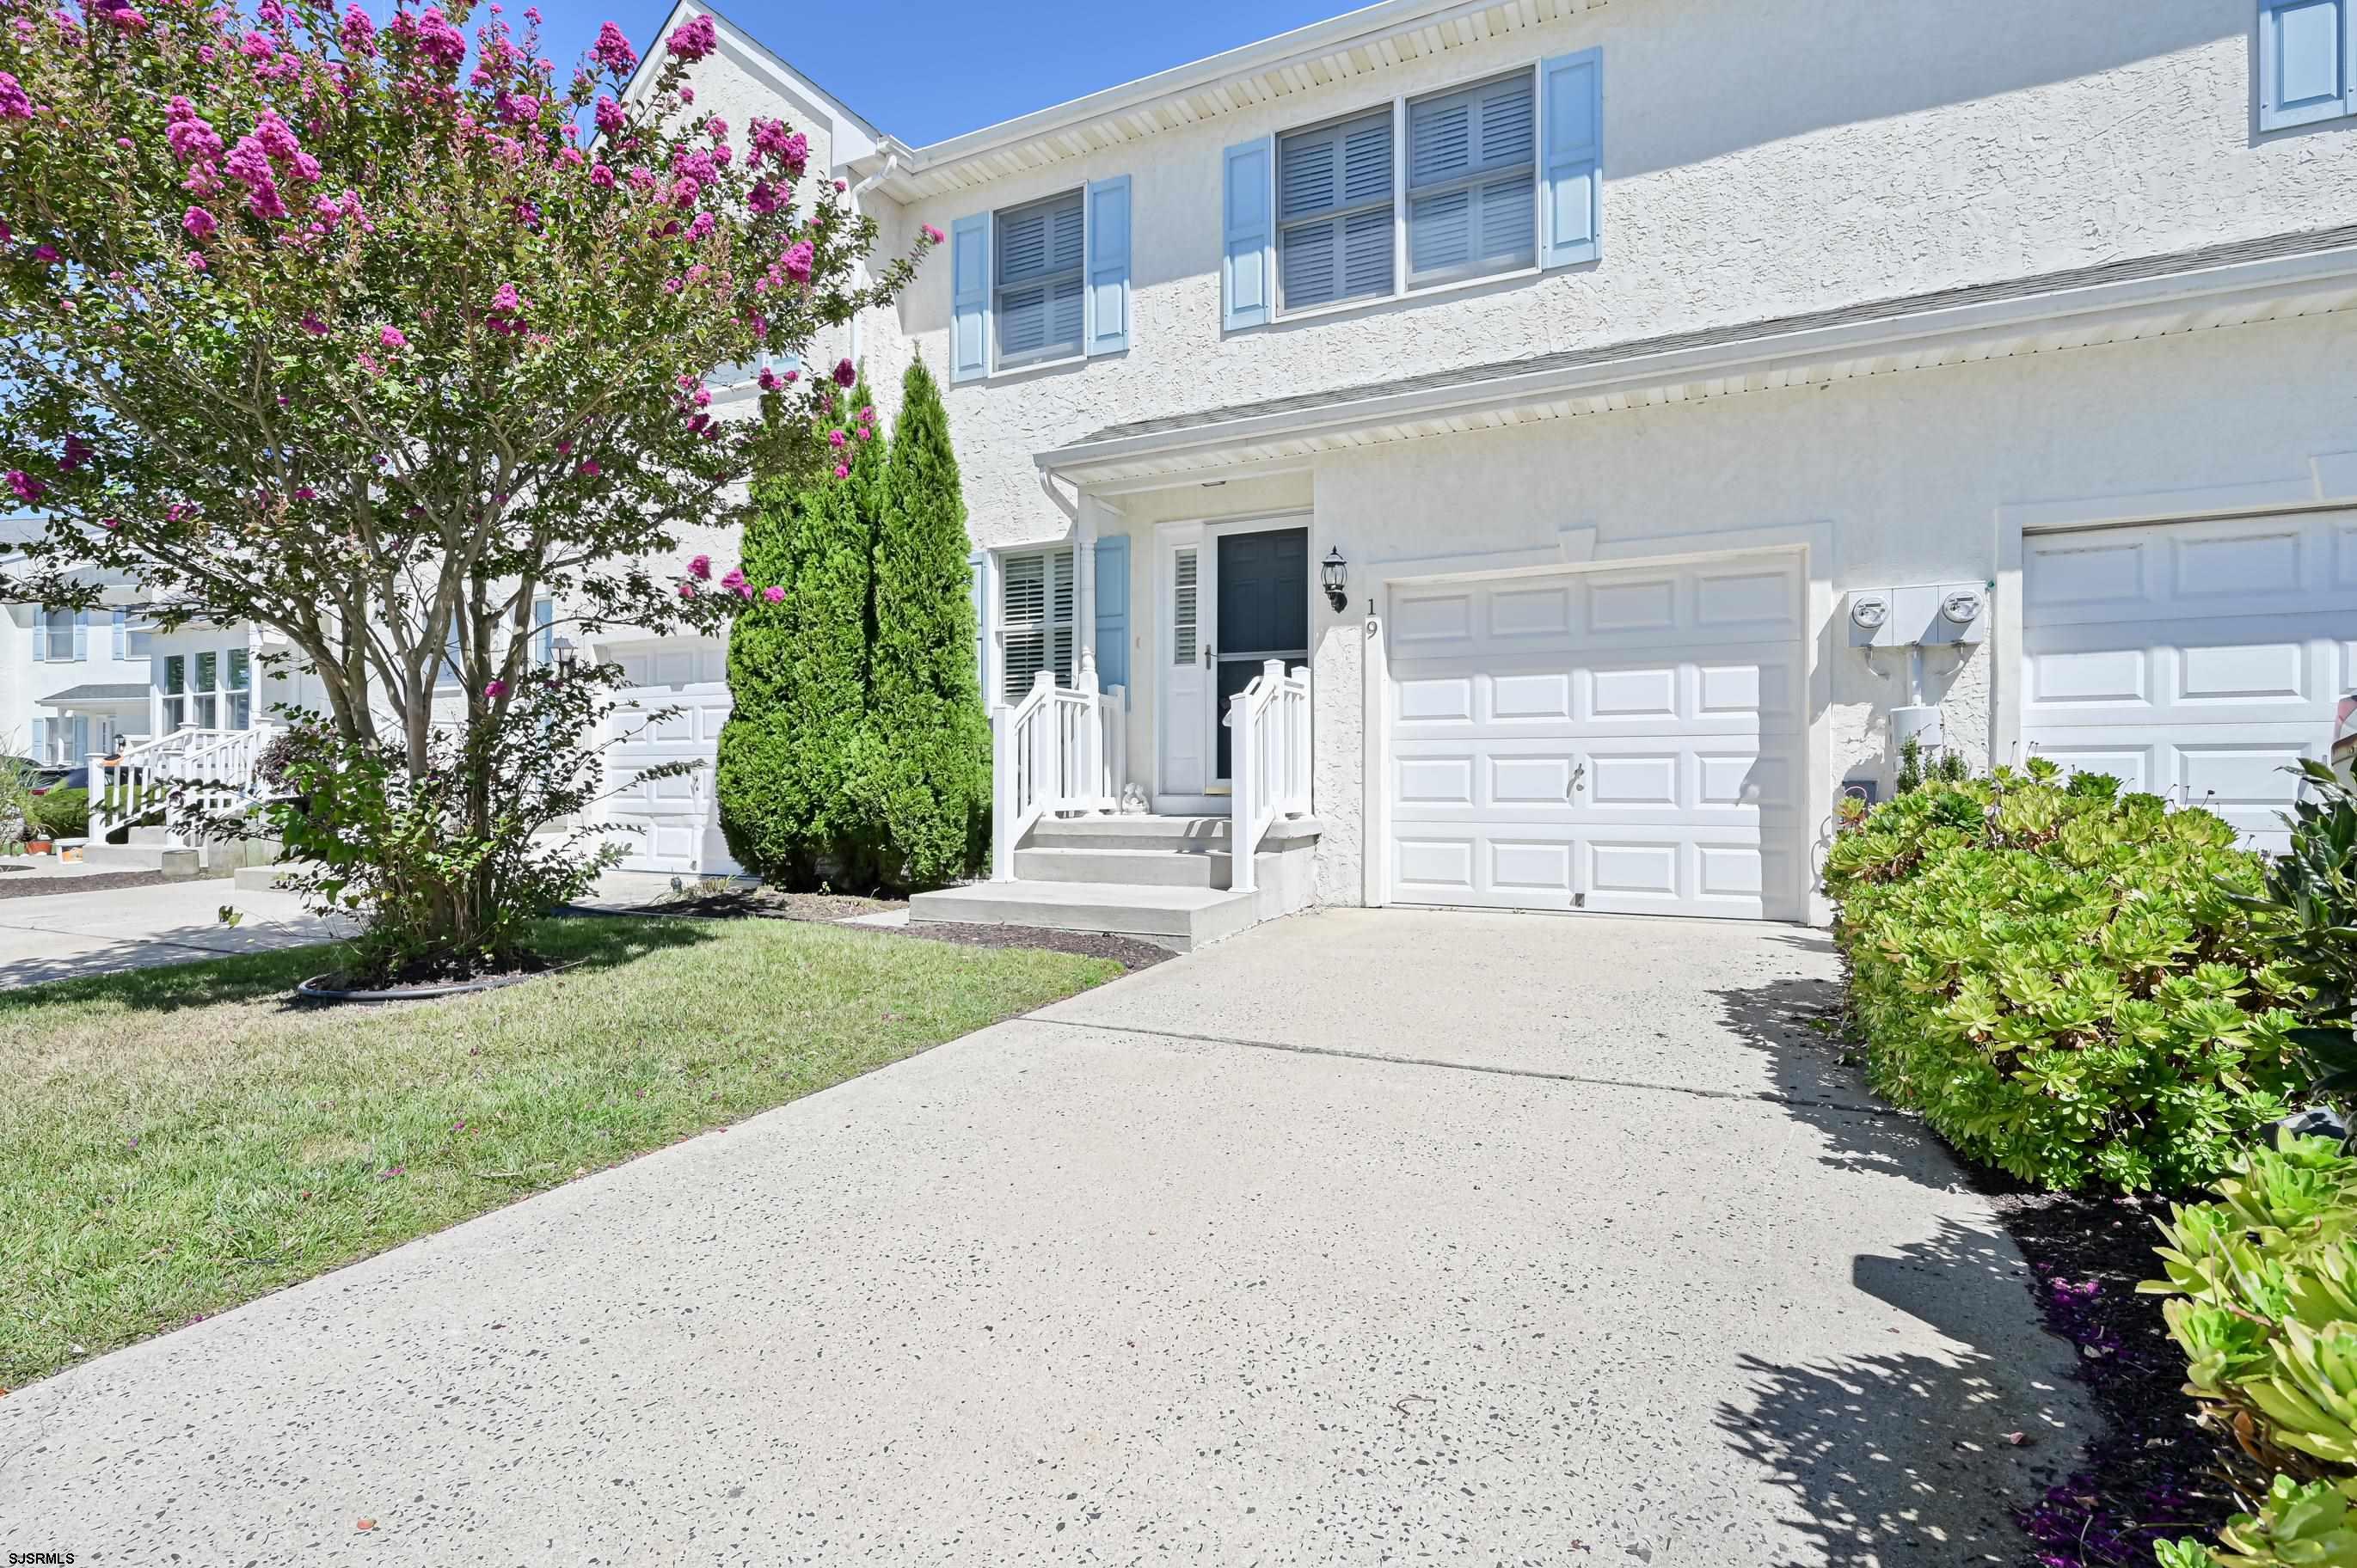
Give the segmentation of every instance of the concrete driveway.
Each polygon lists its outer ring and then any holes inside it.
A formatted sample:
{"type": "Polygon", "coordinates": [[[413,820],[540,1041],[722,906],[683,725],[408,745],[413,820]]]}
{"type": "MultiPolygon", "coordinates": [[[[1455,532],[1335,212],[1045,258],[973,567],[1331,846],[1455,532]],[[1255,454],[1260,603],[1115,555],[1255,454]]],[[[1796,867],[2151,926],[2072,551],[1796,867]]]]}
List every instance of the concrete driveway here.
{"type": "Polygon", "coordinates": [[[307,913],[297,895],[275,890],[238,890],[228,878],[214,877],[141,886],[0,897],[0,991],[57,980],[322,942],[334,936],[327,923],[307,913]],[[233,906],[242,917],[235,927],[221,922],[220,909],[233,906]]]}
{"type": "Polygon", "coordinates": [[[2018,1256],[1943,1155],[1905,1122],[1877,1111],[1803,1025],[1834,993],[1824,939],[1799,929],[1641,920],[1332,911],[1287,920],[0,1399],[0,1540],[95,1563],[1391,1563],[1931,1565],[2015,1560],[2007,1508],[2068,1459],[2082,1424],[2066,1348],[2034,1330],[2018,1256]]]}

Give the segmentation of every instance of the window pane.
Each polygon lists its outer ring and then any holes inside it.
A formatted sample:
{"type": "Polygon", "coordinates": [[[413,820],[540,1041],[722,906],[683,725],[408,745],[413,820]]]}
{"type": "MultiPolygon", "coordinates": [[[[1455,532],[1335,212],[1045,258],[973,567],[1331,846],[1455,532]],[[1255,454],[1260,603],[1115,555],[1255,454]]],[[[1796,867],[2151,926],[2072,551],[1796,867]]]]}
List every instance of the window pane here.
{"type": "Polygon", "coordinates": [[[228,727],[238,730],[244,730],[252,727],[252,698],[249,692],[236,692],[228,698],[230,720],[228,727]]]}
{"type": "Polygon", "coordinates": [[[195,727],[201,729],[212,729],[220,727],[218,722],[218,697],[210,694],[200,694],[194,699],[195,727]]]}
{"type": "Polygon", "coordinates": [[[167,697],[162,703],[162,728],[167,733],[180,729],[185,722],[185,708],[186,699],[181,697],[167,697]]]}
{"type": "Polygon", "coordinates": [[[996,219],[996,298],[994,304],[998,364],[1005,366],[1080,354],[1082,346],[1084,217],[1082,192],[1073,191],[1034,204],[1000,212],[996,219]]]}
{"type": "Polygon", "coordinates": [[[1411,102],[1409,115],[1409,283],[1417,285],[1495,274],[1535,263],[1534,99],[1532,74],[1520,71],[1513,76],[1411,102]]]}
{"type": "Polygon", "coordinates": [[[51,609],[44,612],[43,627],[47,641],[44,650],[45,660],[52,661],[70,661],[74,656],[73,641],[74,612],[68,609],[51,609]]]}
{"type": "Polygon", "coordinates": [[[200,693],[217,690],[219,656],[216,651],[208,650],[198,653],[195,658],[194,689],[200,693]]]}
{"type": "Polygon", "coordinates": [[[179,654],[167,656],[165,662],[164,689],[167,693],[181,693],[186,688],[186,656],[179,654]]]}
{"type": "Polygon", "coordinates": [[[250,650],[243,649],[232,649],[227,653],[227,686],[233,690],[247,690],[251,687],[250,650]]]}

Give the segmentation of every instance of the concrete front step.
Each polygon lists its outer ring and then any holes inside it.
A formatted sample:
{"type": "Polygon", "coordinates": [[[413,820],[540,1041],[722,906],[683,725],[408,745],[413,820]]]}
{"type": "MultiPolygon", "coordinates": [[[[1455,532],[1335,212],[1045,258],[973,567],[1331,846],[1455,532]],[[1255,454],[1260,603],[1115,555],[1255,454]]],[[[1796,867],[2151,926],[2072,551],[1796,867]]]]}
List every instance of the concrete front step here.
{"type": "Polygon", "coordinates": [[[1183,953],[1253,926],[1256,918],[1254,897],[1214,888],[1122,886],[1079,882],[1014,881],[980,883],[918,895],[910,900],[910,923],[1004,925],[1133,937],[1183,953]]]}
{"type": "MultiPolygon", "coordinates": [[[[1043,819],[1031,829],[1021,847],[1035,849],[1151,850],[1168,851],[1227,851],[1232,838],[1232,820],[1223,816],[1197,817],[1135,815],[1097,815],[1043,819]]],[[[1318,838],[1320,829],[1315,818],[1280,819],[1263,835],[1262,851],[1275,851],[1318,838]]]]}
{"type": "Polygon", "coordinates": [[[1018,882],[1065,882],[1120,886],[1185,887],[1227,889],[1232,886],[1232,856],[1224,848],[1208,849],[1190,843],[1182,848],[1097,848],[1092,840],[1087,847],[1028,847],[1017,850],[1014,868],[1018,882]]]}

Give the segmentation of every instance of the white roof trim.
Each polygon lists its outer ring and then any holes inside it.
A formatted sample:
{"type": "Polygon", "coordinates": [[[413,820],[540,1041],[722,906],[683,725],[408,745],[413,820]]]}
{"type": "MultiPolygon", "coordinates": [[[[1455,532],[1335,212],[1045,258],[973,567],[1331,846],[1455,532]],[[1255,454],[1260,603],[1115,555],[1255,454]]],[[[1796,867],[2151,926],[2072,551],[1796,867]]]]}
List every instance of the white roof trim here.
{"type": "Polygon", "coordinates": [[[1772,331],[1698,348],[1636,354],[1178,429],[1086,442],[1037,454],[1039,468],[1079,484],[1094,485],[1242,467],[1383,442],[1716,396],[2119,341],[2357,307],[2357,245],[1793,331],[1772,331]]]}
{"type": "Polygon", "coordinates": [[[974,186],[1002,177],[1353,78],[1594,9],[1607,0],[1383,0],[1372,5],[918,149],[889,140],[853,166],[861,175],[875,173],[885,151],[899,150],[902,166],[882,188],[900,201],[974,186]]]}

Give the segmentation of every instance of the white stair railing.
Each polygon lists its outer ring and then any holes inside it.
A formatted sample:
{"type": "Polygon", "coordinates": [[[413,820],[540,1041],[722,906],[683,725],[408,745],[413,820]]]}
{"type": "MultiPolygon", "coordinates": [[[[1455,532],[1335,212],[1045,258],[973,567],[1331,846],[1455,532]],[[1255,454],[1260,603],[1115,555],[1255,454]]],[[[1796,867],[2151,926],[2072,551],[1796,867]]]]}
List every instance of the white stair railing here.
{"type": "Polygon", "coordinates": [[[1093,663],[1084,658],[1074,688],[1058,687],[1049,672],[1041,671],[1019,703],[993,712],[993,878],[1014,880],[1014,853],[1022,837],[1044,816],[1055,812],[1096,812],[1114,809],[1125,779],[1125,688],[1099,690],[1093,663]]]}
{"type": "Polygon", "coordinates": [[[1278,818],[1307,815],[1310,795],[1310,736],[1309,671],[1298,666],[1288,675],[1281,661],[1271,660],[1245,688],[1232,697],[1224,722],[1231,730],[1232,771],[1231,887],[1238,893],[1256,891],[1254,865],[1258,845],[1278,818]]]}
{"type": "Polygon", "coordinates": [[[256,767],[273,732],[264,725],[246,730],[182,729],[130,749],[111,760],[96,754],[89,758],[91,790],[91,835],[99,839],[149,816],[159,816],[169,844],[183,847],[188,819],[196,811],[221,813],[252,796],[256,767]]]}

